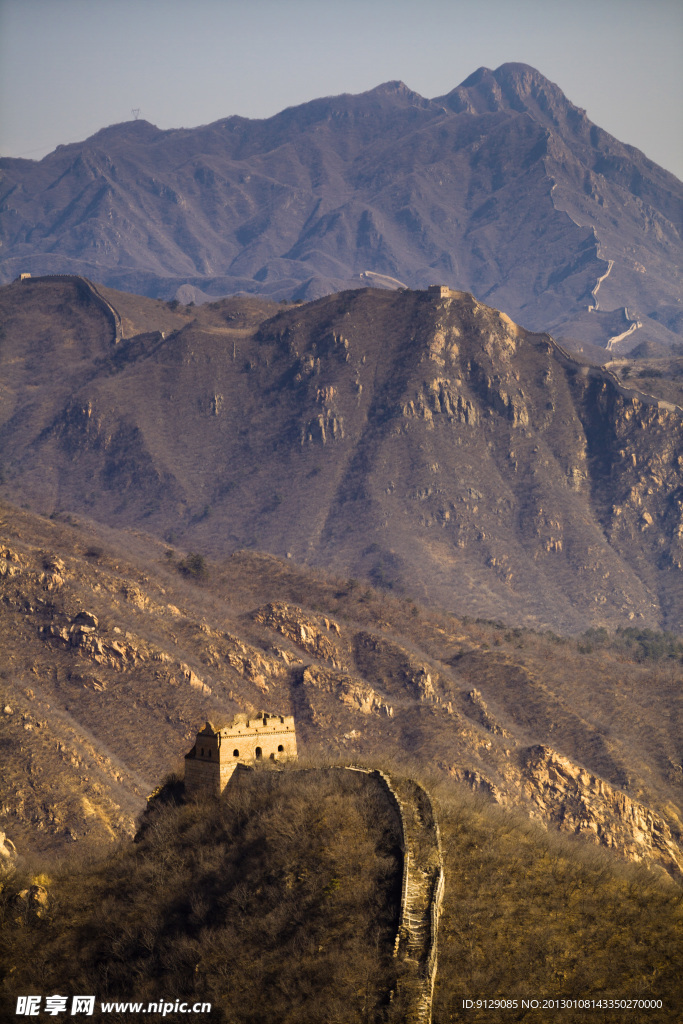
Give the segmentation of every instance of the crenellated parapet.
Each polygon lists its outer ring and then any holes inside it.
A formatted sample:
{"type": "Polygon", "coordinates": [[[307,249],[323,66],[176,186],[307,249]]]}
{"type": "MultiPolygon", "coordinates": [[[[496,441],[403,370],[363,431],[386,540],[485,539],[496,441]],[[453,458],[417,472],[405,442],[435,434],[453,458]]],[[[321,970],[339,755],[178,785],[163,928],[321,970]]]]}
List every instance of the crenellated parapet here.
{"type": "Polygon", "coordinates": [[[264,760],[276,761],[297,758],[296,735],[294,717],[261,713],[251,717],[244,714],[237,714],[228,725],[216,726],[209,720],[198,733],[195,744],[185,757],[185,788],[188,793],[209,793],[216,796],[222,795],[238,764],[251,764],[264,760]]]}

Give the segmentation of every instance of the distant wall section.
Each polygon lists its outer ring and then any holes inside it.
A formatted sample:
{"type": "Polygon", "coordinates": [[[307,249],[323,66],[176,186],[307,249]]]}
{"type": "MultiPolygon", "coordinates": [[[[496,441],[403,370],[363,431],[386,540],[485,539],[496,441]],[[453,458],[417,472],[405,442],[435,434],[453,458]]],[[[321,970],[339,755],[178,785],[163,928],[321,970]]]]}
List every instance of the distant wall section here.
{"type": "Polygon", "coordinates": [[[74,283],[88,294],[101,309],[112,326],[114,334],[113,340],[116,345],[122,339],[122,323],[120,314],[112,305],[99,291],[96,285],[88,279],[79,275],[62,275],[58,274],[33,277],[29,274],[22,273],[20,277],[21,282],[32,285],[48,282],[56,282],[60,281],[74,283]]]}

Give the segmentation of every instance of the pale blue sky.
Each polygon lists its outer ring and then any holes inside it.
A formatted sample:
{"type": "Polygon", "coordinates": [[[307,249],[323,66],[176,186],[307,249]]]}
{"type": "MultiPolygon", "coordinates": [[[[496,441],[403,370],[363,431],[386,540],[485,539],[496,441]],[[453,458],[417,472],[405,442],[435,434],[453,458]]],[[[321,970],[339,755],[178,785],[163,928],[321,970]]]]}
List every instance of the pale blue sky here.
{"type": "Polygon", "coordinates": [[[678,0],[485,0],[475,3],[452,0],[253,0],[248,4],[231,0],[0,0],[0,154],[38,159],[59,144],[81,140],[106,125],[131,119],[131,108],[141,108],[141,116],[162,128],[199,125],[233,114],[261,118],[318,96],[361,91],[398,78],[425,97],[446,93],[482,64],[493,68],[509,60],[529,63],[553,81],[599,125],[683,178],[683,4],[678,0]]]}

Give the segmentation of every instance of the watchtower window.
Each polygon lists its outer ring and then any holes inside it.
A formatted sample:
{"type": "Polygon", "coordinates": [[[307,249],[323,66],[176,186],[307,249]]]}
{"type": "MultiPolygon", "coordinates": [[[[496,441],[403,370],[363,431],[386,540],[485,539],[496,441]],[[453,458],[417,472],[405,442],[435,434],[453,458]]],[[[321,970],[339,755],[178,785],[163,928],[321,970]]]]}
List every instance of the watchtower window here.
{"type": "Polygon", "coordinates": [[[239,751],[238,749],[234,749],[233,751],[233,755],[234,757],[238,757],[239,755],[239,751]]]}
{"type": "Polygon", "coordinates": [[[262,755],[262,749],[261,747],[257,747],[255,751],[255,758],[257,759],[261,759],[262,755]]]}
{"type": "Polygon", "coordinates": [[[271,753],[270,756],[270,760],[274,761],[275,759],[275,753],[271,753]]]}
{"type": "Polygon", "coordinates": [[[209,748],[208,753],[208,757],[211,758],[212,754],[212,752],[209,748]]]}
{"type": "Polygon", "coordinates": [[[278,744],[277,751],[280,752],[284,752],[284,748],[282,744],[280,744],[279,746],[278,744]]]}
{"type": "Polygon", "coordinates": [[[203,758],[204,754],[204,748],[201,748],[201,755],[203,758]]]}

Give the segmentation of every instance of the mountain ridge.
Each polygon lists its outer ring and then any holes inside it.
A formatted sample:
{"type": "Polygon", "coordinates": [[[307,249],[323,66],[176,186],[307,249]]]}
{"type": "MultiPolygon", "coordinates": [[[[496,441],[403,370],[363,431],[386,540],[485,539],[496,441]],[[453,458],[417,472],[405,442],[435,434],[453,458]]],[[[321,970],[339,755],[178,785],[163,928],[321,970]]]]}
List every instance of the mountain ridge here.
{"type": "Polygon", "coordinates": [[[273,298],[312,298],[356,286],[365,270],[399,280],[414,288],[440,282],[471,292],[533,330],[549,330],[561,338],[621,349],[646,341],[671,345],[680,335],[681,185],[674,176],[596,127],[554,84],[526,65],[506,64],[493,71],[481,68],[445,96],[426,100],[400,82],[387,82],[365,93],[312,100],[258,121],[234,116],[198,128],[162,130],[139,120],[105,128],[83,143],[60,147],[40,162],[1,160],[0,280],[9,281],[21,271],[82,273],[105,285],[172,299],[182,287],[197,300],[243,291],[273,298]]]}
{"type": "Polygon", "coordinates": [[[124,340],[115,345],[108,312],[72,283],[46,278],[0,288],[0,306],[5,322],[0,357],[5,382],[0,429],[4,480],[2,494],[49,514],[77,513],[121,527],[136,527],[215,557],[240,548],[259,548],[404,591],[459,612],[568,631],[633,622],[652,628],[682,629],[680,575],[683,561],[678,450],[683,423],[680,395],[673,378],[659,397],[630,378],[574,359],[547,335],[530,333],[466,293],[356,290],[295,306],[251,298],[186,307],[99,289],[119,315],[124,340]]]}

